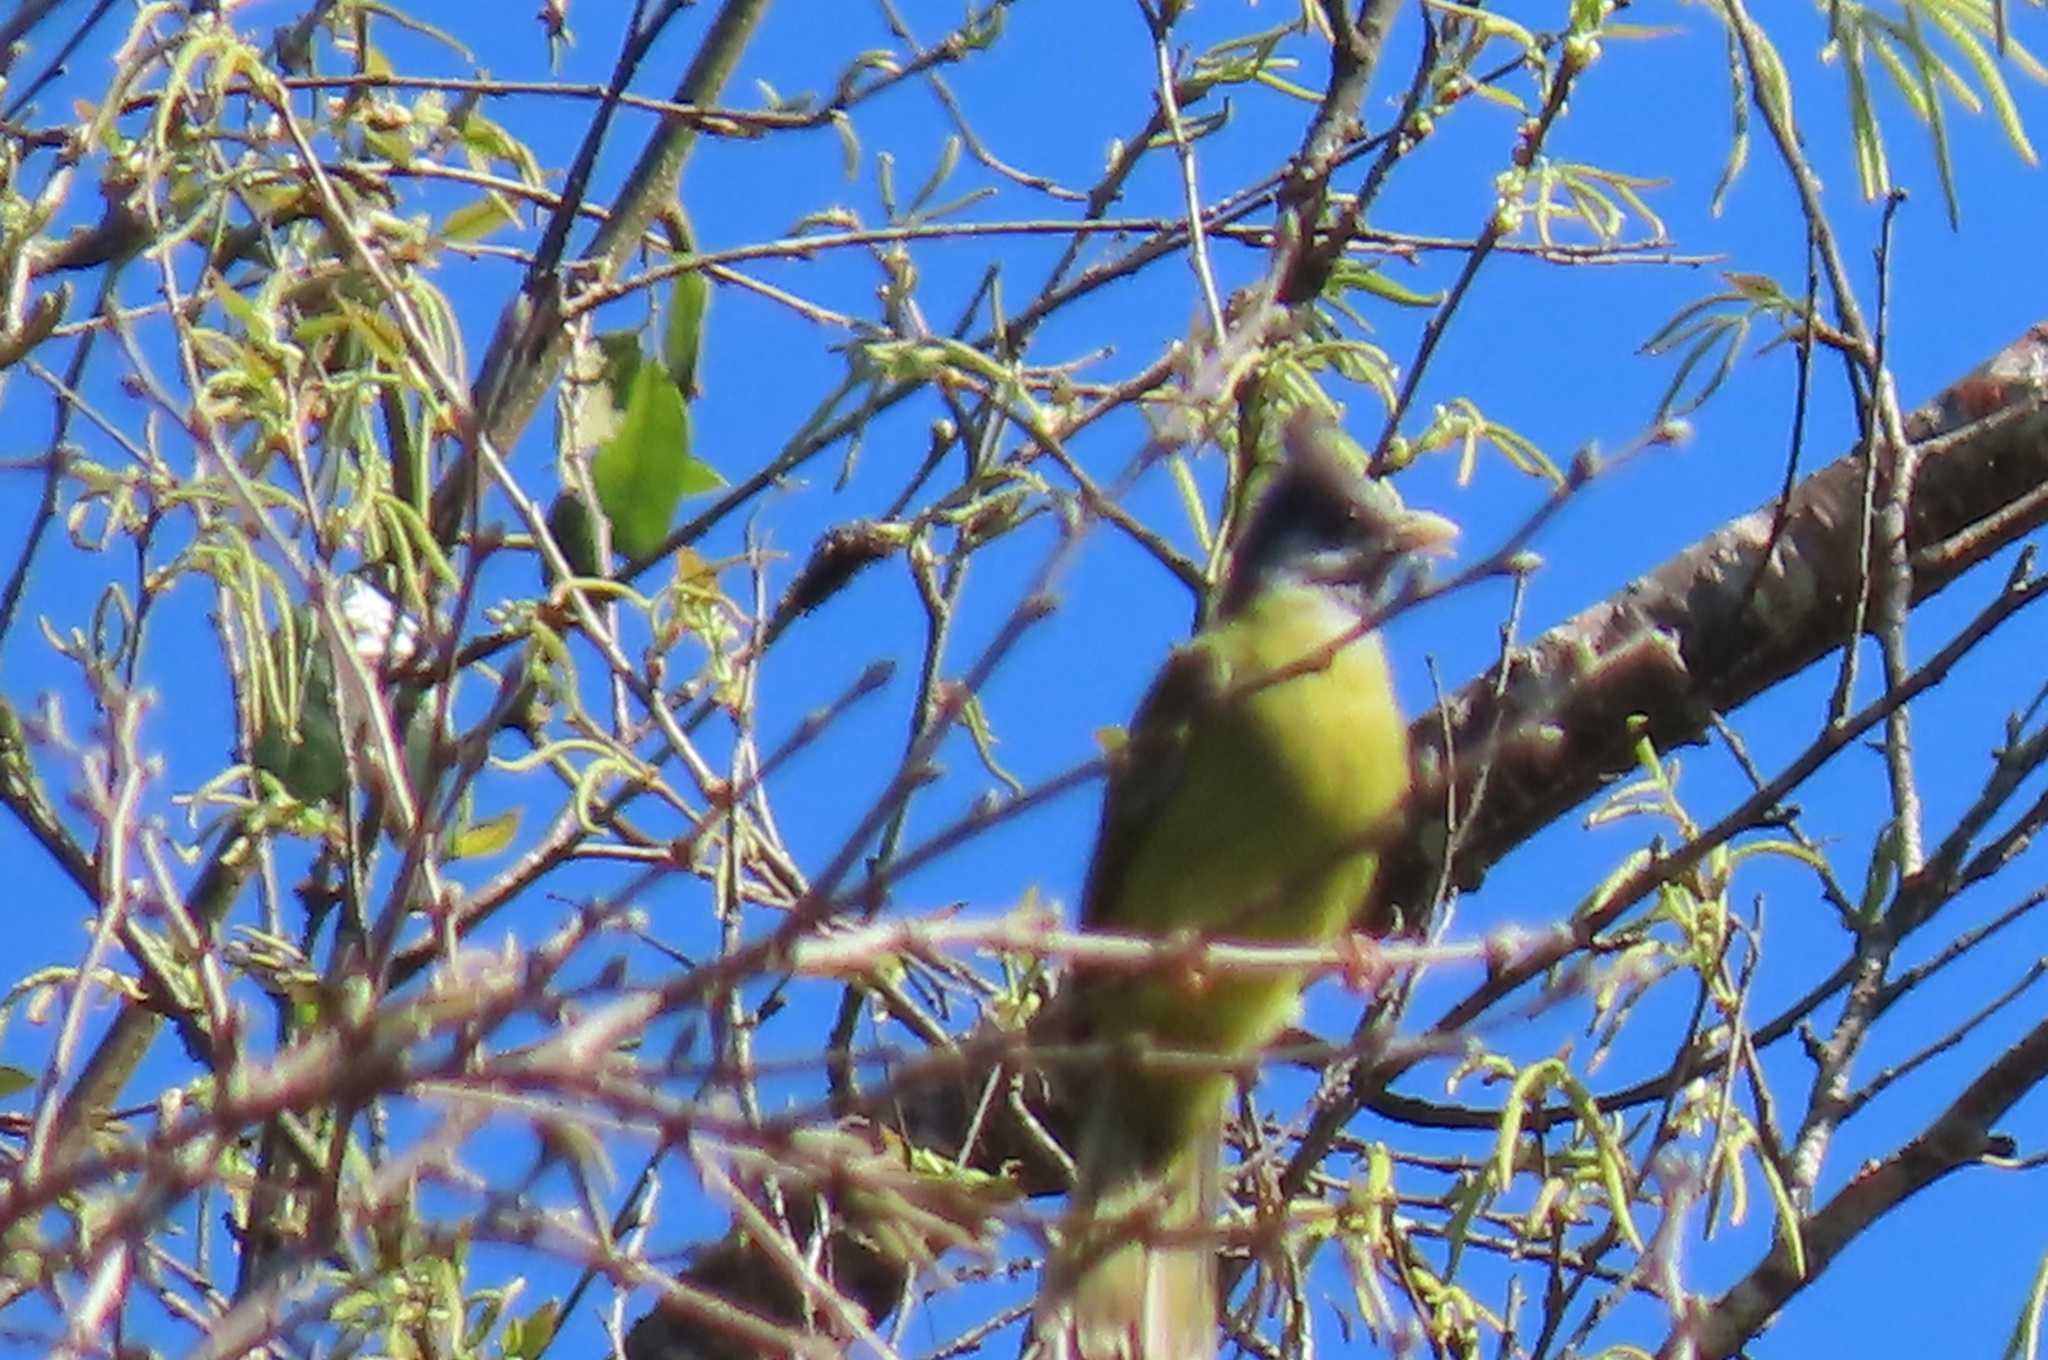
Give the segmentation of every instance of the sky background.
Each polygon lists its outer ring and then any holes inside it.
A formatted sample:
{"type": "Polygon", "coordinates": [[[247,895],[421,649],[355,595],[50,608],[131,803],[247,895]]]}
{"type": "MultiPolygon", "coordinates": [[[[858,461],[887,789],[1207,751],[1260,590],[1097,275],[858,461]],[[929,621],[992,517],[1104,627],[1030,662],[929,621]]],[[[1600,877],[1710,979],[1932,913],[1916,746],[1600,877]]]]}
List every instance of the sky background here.
{"type": "MultiPolygon", "coordinates": [[[[1672,367],[1637,350],[1678,308],[1721,287],[1721,270],[1767,273],[1798,289],[1803,241],[1785,174],[1761,137],[1719,217],[1709,211],[1731,124],[1724,37],[1706,6],[1641,3],[1628,17],[1666,32],[1608,46],[1548,147],[1551,155],[1669,181],[1645,193],[1681,252],[1711,265],[1565,265],[1496,257],[1445,342],[1406,429],[1418,431],[1432,404],[1463,395],[1564,463],[1579,447],[1624,448],[1644,431],[1672,367]]],[[[2040,1175],[1960,1174],[1908,1204],[1801,1296],[1753,1355],[1996,1353],[2048,1242],[2040,1175]]],[[[2048,180],[2018,157],[1992,118],[1949,111],[1963,226],[1948,224],[1926,136],[1885,93],[1894,176],[1913,193],[1896,218],[1889,354],[1902,400],[1916,406],[2048,314],[2040,225],[2048,180]]],[[[1688,447],[1650,452],[1596,482],[1547,529],[1524,615],[1526,635],[1553,626],[1774,493],[1787,453],[1794,356],[1750,345],[1728,387],[1696,415],[1688,447]]],[[[1115,534],[1097,531],[1058,580],[1059,606],[984,692],[1004,766],[1029,785],[1092,756],[1098,730],[1125,721],[1159,660],[1190,623],[1185,592],[1115,534]]],[[[1074,187],[1094,183],[1112,141],[1144,124],[1152,56],[1134,7],[1095,0],[1020,0],[994,53],[946,73],[978,135],[1005,160],[1074,187]]],[[[805,865],[828,860],[900,754],[919,635],[907,574],[871,571],[836,606],[794,628],[763,675],[760,710],[768,747],[879,657],[904,663],[890,691],[818,740],[773,787],[781,828],[805,865]]],[[[889,151],[904,193],[931,173],[949,129],[928,93],[913,81],[858,111],[859,161],[827,130],[756,144],[706,140],[691,165],[684,199],[704,249],[781,236],[803,215],[838,204],[877,224],[876,152],[889,151]]],[[[845,370],[838,336],[755,295],[725,288],[715,298],[696,417],[698,452],[735,480],[781,446],[845,370]]],[[[1943,831],[1977,791],[2009,711],[2026,706],[2048,674],[2029,620],[1982,648],[1914,712],[1931,836],[1943,831]]],[[[1072,908],[1093,834],[1095,798],[1083,793],[1007,825],[903,884],[890,909],[1000,911],[1035,890],[1072,908]]],[[[160,814],[226,760],[230,728],[220,689],[207,595],[195,586],[175,597],[160,620],[150,679],[164,696],[144,742],[167,758],[160,814]]],[[[883,510],[924,451],[929,406],[880,416],[841,476],[835,449],[797,485],[762,497],[753,525],[784,558],[770,572],[771,598],[824,527],[883,510]]],[[[1473,101],[1400,168],[1371,221],[1406,232],[1470,238],[1486,220],[1515,115],[1473,101]]],[[[1646,837],[1641,822],[1587,832],[1578,813],[1503,862],[1459,907],[1457,935],[1559,919],[1646,837]]],[[[1807,146],[1869,314],[1879,210],[1858,198],[1838,65],[1819,65],[1821,6],[1782,5],[1766,16],[1794,73],[1807,146]]],[[[1060,314],[1040,333],[1037,361],[1100,355],[1083,371],[1106,380],[1137,370],[1197,316],[1194,277],[1177,256],[1060,314]]],[[[891,45],[874,6],[855,0],[786,0],[774,5],[725,102],[831,89],[850,52],[891,45]]],[[[1403,700],[1415,712],[1492,662],[1506,593],[1498,585],[1403,616],[1391,629],[1403,700]]],[[[1770,926],[1752,1014],[1772,1015],[1841,954],[1826,906],[1803,875],[1763,865],[1736,880],[1738,902],[1764,901],[1770,926]]],[[[1912,1129],[2039,1010],[2031,998],[1884,1097],[1835,1144],[1822,1195],[1912,1129]]],[[[422,36],[385,30],[398,69],[543,80],[552,74],[528,5],[486,24],[468,2],[435,0],[407,10],[474,45],[474,66],[422,36]]],[[[1530,514],[1545,490],[1489,453],[1467,486],[1441,456],[1402,479],[1406,499],[1464,524],[1468,557],[1485,552],[1530,514]]],[[[1867,1077],[2012,979],[2047,947],[2036,924],[1956,969],[1881,1027],[1858,1071],[1867,1077]]],[[[948,328],[995,258],[1013,304],[1028,296],[1063,244],[1051,236],[920,247],[921,303],[935,328],[948,328]]],[[[78,957],[79,904],[12,824],[0,826],[0,861],[15,866],[10,973],[78,957]]],[[[1850,750],[1795,797],[1845,880],[1858,884],[1884,811],[1879,757],[1850,750]]],[[[1208,201],[1264,176],[1298,145],[1306,107],[1272,92],[1240,91],[1227,129],[1202,145],[1201,186],[1208,201]]],[[[1028,587],[1054,545],[1044,525],[977,559],[948,673],[964,672],[1028,587]]],[[[1832,659],[1735,715],[1757,761],[1769,771],[1811,740],[1837,673],[1832,659]]],[[[108,564],[60,543],[39,564],[28,607],[59,631],[85,624],[108,564]]],[[[881,279],[870,259],[849,253],[749,267],[761,279],[858,314],[881,279]]],[[[84,726],[78,682],[34,628],[17,627],[0,652],[0,680],[16,703],[49,692],[84,726]]],[[[474,360],[519,274],[508,261],[450,259],[437,280],[458,306],[474,360]]],[[[590,106],[528,98],[488,106],[550,168],[570,162],[590,106]]],[[[2010,562],[2000,560],[1914,615],[1914,654],[1925,658],[1996,591],[2010,562]]],[[[1817,363],[1802,467],[1833,461],[1854,436],[1837,366],[1817,363]]],[[[1684,1017],[1673,990],[1598,1074],[1604,1089],[1660,1068],[1684,1017]]],[[[558,79],[600,82],[610,67],[623,5],[583,2],[558,79]]],[[[941,753],[949,776],[916,806],[911,840],[957,817],[991,782],[962,741],[941,753]]],[[[0,393],[0,457],[35,456],[48,438],[49,395],[17,373],[0,393]]],[[[107,26],[38,102],[37,126],[104,90],[117,27],[107,26]]],[[[1714,1292],[1746,1270],[1762,1244],[1762,1205],[1691,1264],[1693,1286],[1714,1292]]],[[[647,894],[655,930],[690,951],[707,938],[700,887],[677,880],[647,894]]],[[[1183,26],[1189,49],[1290,17],[1291,5],[1206,2],[1183,26]]],[[[1709,821],[1744,790],[1721,751],[1681,752],[1684,796],[1709,821]]],[[[1404,11],[1365,118],[1383,126],[1412,61],[1420,23],[1404,11]]],[[[800,1054],[832,992],[798,987],[763,1056],[800,1054]]],[[[1116,478],[1139,438],[1129,422],[1106,425],[1075,447],[1100,482],[1116,478]]],[[[1954,909],[1958,925],[1987,918],[2041,880],[2037,855],[1954,909]]],[[[713,7],[681,21],[636,88],[666,93],[713,7]]],[[[1159,157],[1116,211],[1133,217],[1178,211],[1170,160],[1159,157]]],[[[634,160],[649,123],[622,114],[592,193],[601,202],[634,160]]],[[[37,483],[31,473],[0,480],[0,551],[20,537],[37,483]]],[[[1526,1060],[1575,1038],[1574,1018],[1553,1016],[1500,1043],[1526,1060]]],[[[1448,251],[1387,269],[1421,293],[1448,286],[1460,259],[1448,251]]],[[[1423,315],[1384,310],[1374,337],[1405,367],[1423,315]]],[[[0,1060],[36,1067],[49,1036],[17,1018],[0,1040],[0,1060]]],[[[1129,499],[1147,522],[1174,524],[1174,492],[1155,470],[1129,499]]],[[[662,1234],[674,1248],[711,1225],[678,1184],[662,1234]]],[[[1257,276],[1261,254],[1219,241],[1214,262],[1225,291],[1257,276]]],[[[906,0],[900,10],[926,40],[959,16],[953,0],[906,0]]],[[[1010,186],[968,220],[1055,214],[1010,186]]],[[[1803,1097],[1803,1063],[1789,1042],[1767,1059],[1785,1098],[1803,1097]]],[[[1426,1021],[1473,981],[1447,975],[1424,985],[1414,1015],[1426,1021]]],[[[549,900],[493,928],[532,942],[561,911],[549,900]]],[[[2019,109],[2036,133],[2048,119],[2048,94],[2015,71],[2019,109]]],[[[518,451],[515,467],[546,469],[551,425],[543,415],[518,451]]],[[[2038,1096],[2020,1105],[2008,1130],[2035,1152],[2045,1106],[2038,1096]]],[[[935,1343],[965,1320],[945,1312],[905,1334],[908,1355],[935,1343]]],[[[1350,429],[1370,444],[1384,414],[1365,393],[1351,397],[1350,429]]],[[[2014,7],[2015,37],[2048,51],[2048,26],[2032,7],[2014,7]]],[[[297,14],[272,0],[239,11],[244,29],[260,32],[297,14]]],[[[1623,1310],[1609,1338],[1654,1342],[1656,1317],[1623,1310]]],[[[1336,1027],[1357,1001],[1323,987],[1310,1015],[1336,1027]]],[[[742,547],[739,517],[699,548],[712,558],[742,547]]],[[[1504,5],[1537,28],[1556,25],[1563,5],[1504,5]]],[[[995,181],[967,159],[942,197],[995,181]]],[[[599,1335],[587,1316],[555,1354],[583,1354],[599,1335]]],[[[176,1054],[161,1053],[135,1089],[176,1079],[176,1054]]],[[[593,873],[559,891],[609,893],[621,880],[593,873]]],[[[1296,42],[1311,88],[1327,74],[1312,46],[1296,42]]],[[[1425,1068],[1410,1088],[1442,1097],[1444,1070],[1425,1068]]],[[[1415,1147],[1410,1131],[1365,1125],[1357,1133],[1415,1147]]],[[[492,583],[508,597],[534,587],[510,576],[492,583]]]]}

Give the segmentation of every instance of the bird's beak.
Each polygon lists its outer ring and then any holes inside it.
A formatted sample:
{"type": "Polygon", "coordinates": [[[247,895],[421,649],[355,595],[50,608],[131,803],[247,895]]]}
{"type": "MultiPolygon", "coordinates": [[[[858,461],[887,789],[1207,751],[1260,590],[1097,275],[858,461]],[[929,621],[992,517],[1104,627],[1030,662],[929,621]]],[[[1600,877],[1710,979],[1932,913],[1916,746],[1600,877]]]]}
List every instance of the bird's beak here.
{"type": "Polygon", "coordinates": [[[1456,522],[1429,512],[1404,510],[1400,520],[1394,525],[1391,540],[1395,549],[1400,552],[1442,555],[1449,553],[1460,531],[1456,522]]]}

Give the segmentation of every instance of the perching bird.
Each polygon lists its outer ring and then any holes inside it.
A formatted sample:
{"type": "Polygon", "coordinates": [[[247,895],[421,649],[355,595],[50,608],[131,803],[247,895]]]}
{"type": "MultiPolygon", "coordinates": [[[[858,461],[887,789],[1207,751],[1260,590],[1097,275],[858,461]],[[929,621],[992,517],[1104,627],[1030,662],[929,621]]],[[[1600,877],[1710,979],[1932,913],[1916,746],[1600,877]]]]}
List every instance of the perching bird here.
{"type": "MultiPolygon", "coordinates": [[[[1357,472],[1327,417],[1298,415],[1286,431],[1287,454],[1254,504],[1237,543],[1212,622],[1167,660],[1114,758],[1081,917],[1094,930],[1315,945],[1338,935],[1368,899],[1382,850],[1406,830],[1409,771],[1406,734],[1375,623],[1413,582],[1417,554],[1444,548],[1457,529],[1447,519],[1404,510],[1392,489],[1357,472]]],[[[1200,1240],[1216,1208],[1224,1101],[1234,1082],[1227,1069],[1120,1062],[1111,1051],[1082,1093],[1072,1216],[1049,1264],[1036,1325],[1038,1354],[1070,1360],[1191,1360],[1216,1353],[1215,1245],[1200,1240]]],[[[1082,1031],[1090,1042],[1243,1059],[1270,1043],[1295,1015],[1303,978],[1283,971],[1227,978],[1155,969],[1139,973],[1079,972],[1072,982],[1082,1031]]]]}

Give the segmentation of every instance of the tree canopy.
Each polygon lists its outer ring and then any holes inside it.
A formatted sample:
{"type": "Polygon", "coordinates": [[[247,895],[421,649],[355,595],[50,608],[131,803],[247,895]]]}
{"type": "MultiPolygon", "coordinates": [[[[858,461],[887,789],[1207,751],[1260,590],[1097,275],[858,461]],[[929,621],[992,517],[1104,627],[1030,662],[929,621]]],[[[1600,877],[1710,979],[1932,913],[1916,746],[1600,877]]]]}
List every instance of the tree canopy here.
{"type": "Polygon", "coordinates": [[[2029,1212],[2048,1027],[2038,1016],[2044,686],[2031,533],[2048,517],[2048,322],[2039,300],[2039,15],[1997,0],[1515,4],[1346,0],[637,0],[631,5],[20,3],[0,24],[0,410],[0,840],[14,877],[0,1018],[0,1347],[32,1354],[730,1357],[1016,1353],[1072,1180],[1073,1073],[1192,1059],[1076,1039],[1058,1000],[1067,969],[1313,970],[1298,1025],[1238,1076],[1215,1247],[1226,1345],[1254,1355],[1723,1356],[1858,1347],[2037,1351],[2048,1247],[2029,1212]],[[1360,466],[1464,527],[1464,549],[1386,623],[1414,748],[1411,823],[1347,938],[1309,951],[1074,929],[1103,776],[1150,675],[1209,610],[1246,500],[1297,411],[1340,424],[1360,466]]]}

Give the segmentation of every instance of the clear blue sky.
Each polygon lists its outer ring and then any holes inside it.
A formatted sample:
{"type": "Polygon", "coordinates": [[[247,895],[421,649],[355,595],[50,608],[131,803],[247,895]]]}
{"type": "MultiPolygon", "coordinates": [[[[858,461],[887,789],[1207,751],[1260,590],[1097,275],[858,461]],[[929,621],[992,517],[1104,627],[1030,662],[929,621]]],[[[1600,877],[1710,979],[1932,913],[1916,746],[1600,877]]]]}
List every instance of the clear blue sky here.
{"type": "MultiPolygon", "coordinates": [[[[1761,136],[1722,217],[1707,211],[1728,143],[1729,96],[1720,28],[1704,7],[1642,4],[1629,17],[1673,30],[1649,42],[1611,42],[1550,146],[1551,154],[1670,181],[1646,194],[1684,253],[1723,258],[1698,268],[1492,262],[1435,364],[1410,432],[1432,403],[1463,395],[1564,462],[1582,444],[1620,447],[1642,431],[1671,368],[1635,351],[1680,306],[1720,287],[1720,269],[1770,273],[1797,288],[1803,247],[1784,173],[1761,136]]],[[[1956,1177],[1910,1205],[1801,1297],[1753,1354],[1987,1354],[2001,1345],[2048,1237],[2040,1182],[1987,1171],[1956,1177]]],[[[1890,354],[1902,399],[1914,406],[2048,313],[2041,245],[2042,172],[2022,165],[1991,118],[1950,112],[1964,228],[1949,229],[1924,133],[1888,98],[1891,163],[1913,196],[1897,217],[1890,354]]],[[[1592,487],[1541,539],[1526,630],[1548,628],[1774,492],[1786,457],[1793,357],[1752,347],[1728,388],[1699,414],[1690,447],[1648,455],[1592,487]]],[[[1029,784],[1092,754],[1097,729],[1124,721],[1154,666],[1188,623],[1184,596],[1131,547],[1099,531],[1062,581],[1060,606],[985,693],[1005,766],[1029,784]]],[[[1083,188],[1149,108],[1149,50],[1132,7],[1089,0],[1023,0],[994,56],[947,73],[982,138],[1008,161],[1083,188]]],[[[917,644],[906,577],[892,566],[864,578],[845,601],[793,631],[764,676],[761,705],[767,745],[879,656],[905,663],[894,687],[812,748],[776,787],[778,817],[794,848],[816,865],[858,817],[900,749],[917,644]]],[[[892,152],[899,187],[924,180],[947,132],[932,100],[913,84],[857,114],[863,156],[852,179],[828,131],[761,146],[707,141],[691,166],[684,200],[706,249],[783,234],[801,215],[836,202],[878,222],[874,153],[892,152]]],[[[835,336],[759,298],[726,290],[716,298],[697,419],[699,452],[736,477],[781,445],[843,369],[835,336]]],[[[2007,712],[2029,702],[2042,671],[2035,630],[2022,626],[1980,652],[1916,712],[1931,827],[1942,828],[1975,792],[2007,712]]],[[[894,910],[1003,909],[1032,888],[1072,906],[1093,828],[1094,796],[1078,795],[981,841],[905,884],[894,910]]],[[[1491,177],[1515,124],[1504,109],[1463,108],[1396,177],[1373,222],[1399,230],[1470,237],[1491,210],[1491,177]]],[[[1509,858],[1460,909],[1460,933],[1558,919],[1642,839],[1637,823],[1587,834],[1572,817],[1509,858]]],[[[772,579],[779,588],[823,526],[882,510],[924,448],[925,407],[877,420],[840,491],[829,460],[800,488],[763,498],[758,525],[786,557],[772,579]]],[[[1125,376],[1188,328],[1199,304],[1189,271],[1169,260],[1047,325],[1035,357],[1054,361],[1114,346],[1089,377],[1125,376]]],[[[149,733],[180,792],[220,766],[229,737],[218,699],[180,682],[217,671],[197,589],[174,605],[150,677],[165,696],[149,733]]],[[[1800,86],[1800,119],[1852,266],[1868,283],[1879,212],[1857,196],[1837,67],[1813,62],[1822,35],[1810,7],[1757,7],[1799,11],[1776,32],[1800,86]]],[[[762,80],[784,94],[829,89],[846,54],[888,42],[871,5],[786,0],[774,7],[728,98],[745,106],[762,80]]],[[[1764,869],[1736,881],[1739,902],[1765,894],[1771,930],[1754,1013],[1769,1015],[1841,954],[1826,907],[1798,875],[1764,869]]],[[[1407,706],[1427,706],[1431,664],[1454,687],[1493,658],[1504,591],[1483,591],[1400,619],[1392,637],[1407,706]]],[[[1894,1144],[2028,1017],[2023,1007],[1895,1090],[1836,1144],[1823,1193],[1894,1144]]],[[[1408,499],[1461,520],[1472,552],[1485,550],[1525,516],[1543,491],[1493,457],[1461,488],[1445,463],[1425,464],[1403,483],[1408,499]]],[[[1882,813],[1878,758],[1854,750],[1796,796],[1845,878],[1858,882],[1882,813]]],[[[1304,106],[1257,92],[1235,97],[1232,126],[1203,147],[1202,188],[1211,199],[1271,170],[1298,142],[1304,106]]],[[[78,903],[10,824],[0,836],[18,888],[10,946],[18,968],[77,957],[78,903]]],[[[1892,1020],[1857,1070],[1866,1076],[1999,987],[2043,947],[2038,928],[1997,955],[1967,963],[1892,1020]]],[[[927,317],[947,327],[996,252],[1013,306],[1030,293],[1058,241],[947,244],[918,254],[927,317]]],[[[949,673],[965,668],[1044,559],[1050,536],[1040,532],[978,560],[949,673]]],[[[477,45],[479,64],[501,78],[545,78],[546,56],[521,4],[500,24],[477,24],[473,4],[440,0],[413,9],[477,45]]],[[[1765,768],[1811,739],[1835,674],[1829,662],[1737,716],[1765,768]]],[[[858,313],[880,280],[870,261],[851,254],[757,268],[757,276],[858,313]]],[[[61,548],[42,563],[29,606],[61,629],[82,625],[108,564],[61,548]]],[[[0,657],[0,675],[15,703],[50,688],[82,728],[79,691],[34,629],[18,626],[0,657]]],[[[571,160],[588,106],[527,99],[490,105],[550,168],[571,160]]],[[[509,264],[451,262],[439,279],[461,308],[474,357],[517,275],[509,264]]],[[[1851,437],[1837,369],[1819,364],[1804,466],[1832,461],[1851,437]]],[[[950,745],[948,779],[920,803],[912,835],[955,817],[989,784],[964,743],[950,745]]],[[[622,6],[584,3],[562,79],[603,80],[622,6]]],[[[1656,1007],[1599,1076],[1604,1086],[1659,1068],[1681,1017],[1656,1007]]],[[[1915,650],[1924,657],[2003,579],[2000,563],[1915,616],[1915,650]]],[[[1694,1287],[1717,1289],[1755,1259],[1762,1207],[1690,1265],[1694,1287]]],[[[699,888],[676,881],[648,897],[657,930],[693,952],[706,945],[699,888]]],[[[17,372],[2,393],[13,457],[39,451],[49,420],[46,394],[17,372]]],[[[1189,46],[1287,17],[1292,5],[1207,2],[1186,25],[1189,46]]],[[[1684,752],[1685,793],[1701,813],[1722,810],[1740,785],[1723,755],[1684,752]]],[[[763,1057],[805,1052],[830,993],[798,988],[791,1011],[763,1036],[763,1057]]],[[[41,122],[104,87],[108,42],[95,43],[44,98],[41,122]]],[[[1178,191],[1163,158],[1117,210],[1134,216],[1176,213],[1178,191]]],[[[601,202],[640,146],[646,121],[623,115],[593,196],[601,202]]],[[[642,90],[665,93],[704,19],[691,17],[649,66],[642,90]]],[[[1129,425],[1077,446],[1098,479],[1112,480],[1130,453],[1129,425]]],[[[13,542],[27,514],[28,476],[0,483],[0,545],[13,542]]],[[[1419,292],[1447,286],[1458,258],[1444,253],[1390,271],[1419,292]]],[[[1386,312],[1376,339],[1406,364],[1422,314],[1386,312]]],[[[1987,916],[2039,874],[2029,861],[1958,915],[1987,916]]],[[[955,0],[901,5],[926,39],[958,16],[955,0]]],[[[1215,254],[1225,288],[1253,277],[1261,257],[1224,243],[1215,254]]],[[[1504,1043],[1527,1059],[1572,1036],[1555,1019],[1504,1043]]],[[[47,1037],[15,1022],[0,1057],[33,1067],[47,1037]]],[[[1135,509],[1170,523],[1172,491],[1158,473],[1136,490],[1135,509]]],[[[505,927],[531,942],[560,908],[540,901],[505,927]]],[[[1053,215],[1012,191],[969,216],[1053,215]]],[[[2015,72],[2022,112],[2041,135],[2048,96],[2015,72]]],[[[1772,1060],[1784,1101],[1804,1097],[1790,1044],[1772,1060]]],[[[1388,69],[1406,75],[1419,25],[1402,15],[1388,69]]],[[[2048,50],[2048,25],[2016,5],[2016,36],[2048,50]]],[[[546,416],[518,452],[525,468],[546,466],[546,416]]],[[[294,11],[272,2],[240,12],[250,29],[284,21],[294,11]]],[[[1368,123],[1385,122],[1396,86],[1383,78],[1366,106],[1368,123]]],[[[2010,1126],[2027,1152],[2043,1106],[2036,1097],[2010,1126]]],[[[1351,427],[1370,439],[1382,413],[1360,393],[1351,427]]],[[[1459,978],[1425,989],[1417,1017],[1463,990],[1459,978]]],[[[392,37],[400,69],[415,69],[424,40],[392,37]]],[[[1632,1341],[1655,1343],[1655,1317],[1623,1314],[1632,1341]]],[[[1323,993],[1314,1012],[1328,1024],[1355,1000],[1323,993]]],[[[1535,26],[1555,22],[1553,5],[1511,7],[1535,26]]],[[[595,873],[564,890],[606,892],[620,880],[595,873]]],[[[1411,1146],[1408,1131],[1366,1126],[1359,1133],[1411,1146]]],[[[737,549],[738,521],[704,551],[737,549]]],[[[587,1318],[562,1355],[597,1339],[587,1318]]],[[[990,181],[966,160],[959,190],[990,181]]],[[[1424,1073],[1417,1089],[1441,1095],[1440,1072],[1424,1073]]],[[[673,1183],[670,1214],[695,1192],[673,1183]]]]}

